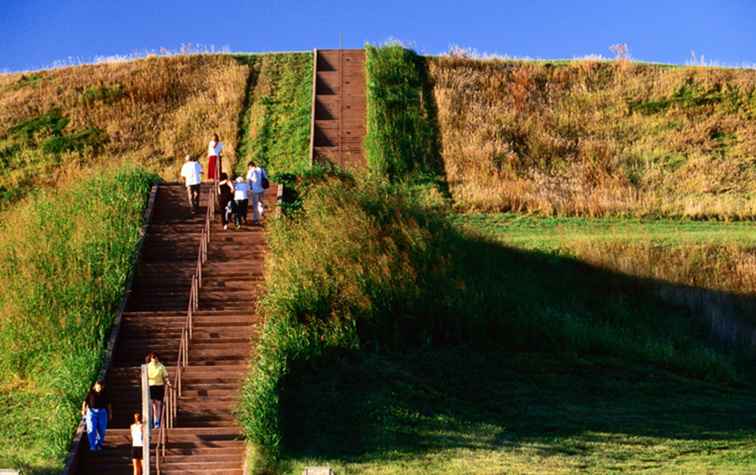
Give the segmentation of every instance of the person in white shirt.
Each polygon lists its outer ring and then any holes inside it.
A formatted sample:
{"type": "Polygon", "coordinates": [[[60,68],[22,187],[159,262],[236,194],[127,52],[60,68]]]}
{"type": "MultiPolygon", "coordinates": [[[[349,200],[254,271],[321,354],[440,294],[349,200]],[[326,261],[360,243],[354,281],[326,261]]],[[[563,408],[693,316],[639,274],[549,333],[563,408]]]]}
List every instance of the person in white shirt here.
{"type": "Polygon", "coordinates": [[[130,431],[132,442],[131,458],[133,469],[133,475],[142,475],[143,463],[144,427],[142,423],[142,418],[140,413],[137,412],[133,414],[134,423],[130,427],[130,431]]]}
{"type": "Polygon", "coordinates": [[[219,139],[219,135],[215,133],[212,140],[209,142],[207,154],[208,158],[208,179],[218,181],[220,174],[222,171],[222,160],[221,155],[224,145],[219,139]]]}
{"type": "Polygon", "coordinates": [[[202,171],[202,167],[200,163],[194,159],[191,155],[186,155],[185,162],[181,170],[181,177],[183,177],[185,181],[190,206],[192,209],[192,213],[194,213],[198,210],[199,206],[200,187],[202,171]]]}
{"type": "Polygon", "coordinates": [[[268,181],[267,175],[264,169],[257,166],[254,162],[250,161],[248,165],[247,179],[252,193],[252,209],[253,217],[252,221],[254,225],[260,224],[264,209],[262,201],[263,193],[267,187],[268,181]]]}
{"type": "Polygon", "coordinates": [[[249,200],[249,185],[242,176],[238,176],[234,185],[234,200],[236,207],[235,219],[236,229],[239,229],[242,223],[246,224],[247,220],[247,211],[249,200]]]}

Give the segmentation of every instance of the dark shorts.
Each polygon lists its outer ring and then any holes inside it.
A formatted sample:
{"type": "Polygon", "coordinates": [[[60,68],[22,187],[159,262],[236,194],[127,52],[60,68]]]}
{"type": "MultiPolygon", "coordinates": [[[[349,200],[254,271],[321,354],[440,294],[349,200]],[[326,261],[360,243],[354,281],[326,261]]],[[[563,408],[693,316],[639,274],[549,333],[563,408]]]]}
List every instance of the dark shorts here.
{"type": "Polygon", "coordinates": [[[197,185],[189,185],[188,188],[194,193],[200,193],[200,184],[195,184],[197,185]]]}
{"type": "Polygon", "coordinates": [[[165,392],[165,388],[164,385],[149,385],[150,399],[152,400],[163,401],[165,392]]]}
{"type": "Polygon", "coordinates": [[[131,459],[142,460],[143,458],[143,449],[142,447],[138,447],[132,446],[131,455],[131,459]]]}

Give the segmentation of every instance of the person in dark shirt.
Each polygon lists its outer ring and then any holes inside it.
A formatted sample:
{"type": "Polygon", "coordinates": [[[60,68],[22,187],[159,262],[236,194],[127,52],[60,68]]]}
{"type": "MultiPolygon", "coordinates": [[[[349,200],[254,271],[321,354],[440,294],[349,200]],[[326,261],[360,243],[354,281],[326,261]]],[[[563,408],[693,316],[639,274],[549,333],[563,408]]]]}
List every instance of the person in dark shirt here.
{"type": "Polygon", "coordinates": [[[82,416],[84,416],[86,421],[87,434],[90,451],[96,452],[103,449],[105,435],[108,423],[112,418],[112,408],[108,393],[105,388],[105,382],[99,379],[94,385],[87,395],[82,406],[82,416]]]}
{"type": "Polygon", "coordinates": [[[230,209],[232,213],[235,206],[234,197],[234,190],[233,181],[229,179],[227,173],[220,173],[220,181],[218,185],[219,191],[219,204],[222,215],[222,222],[224,226],[224,230],[228,230],[229,218],[230,218],[229,209],[230,209]],[[233,206],[229,207],[233,202],[233,206]]]}

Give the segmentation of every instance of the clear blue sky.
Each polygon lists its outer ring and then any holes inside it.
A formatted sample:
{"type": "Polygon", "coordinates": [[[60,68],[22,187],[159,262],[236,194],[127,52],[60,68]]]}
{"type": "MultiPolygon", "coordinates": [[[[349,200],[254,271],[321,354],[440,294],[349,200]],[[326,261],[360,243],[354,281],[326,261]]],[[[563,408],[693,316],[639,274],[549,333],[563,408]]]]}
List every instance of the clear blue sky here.
{"type": "Polygon", "coordinates": [[[70,57],[88,61],[95,57],[157,50],[162,47],[175,50],[185,43],[212,45],[236,51],[308,50],[314,47],[337,47],[341,32],[345,47],[361,47],[365,42],[380,43],[393,37],[411,44],[419,51],[433,54],[447,51],[451,43],[484,52],[543,58],[568,58],[590,54],[611,55],[607,46],[616,43],[628,43],[633,58],[652,61],[685,63],[693,49],[707,60],[730,64],[756,64],[756,0],[642,0],[612,1],[563,0],[557,1],[531,0],[448,1],[442,0],[263,1],[131,0],[0,0],[0,70],[36,69],[70,57]]]}

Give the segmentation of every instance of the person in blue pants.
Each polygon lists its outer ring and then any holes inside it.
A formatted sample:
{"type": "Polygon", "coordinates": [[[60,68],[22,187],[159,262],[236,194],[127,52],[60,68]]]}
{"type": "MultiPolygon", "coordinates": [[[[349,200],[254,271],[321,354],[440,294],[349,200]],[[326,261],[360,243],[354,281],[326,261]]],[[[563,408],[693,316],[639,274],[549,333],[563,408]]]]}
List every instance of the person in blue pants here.
{"type": "Polygon", "coordinates": [[[99,379],[93,386],[87,395],[82,406],[82,414],[86,419],[86,425],[89,449],[94,452],[102,450],[108,423],[112,418],[112,408],[108,393],[105,388],[105,382],[99,379]]]}

